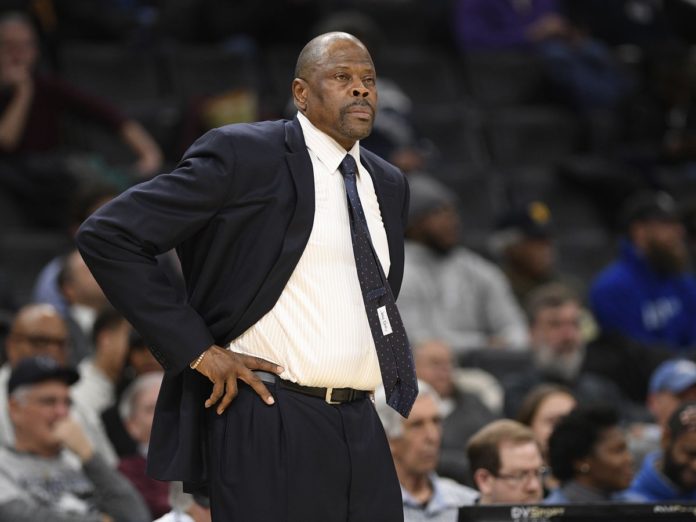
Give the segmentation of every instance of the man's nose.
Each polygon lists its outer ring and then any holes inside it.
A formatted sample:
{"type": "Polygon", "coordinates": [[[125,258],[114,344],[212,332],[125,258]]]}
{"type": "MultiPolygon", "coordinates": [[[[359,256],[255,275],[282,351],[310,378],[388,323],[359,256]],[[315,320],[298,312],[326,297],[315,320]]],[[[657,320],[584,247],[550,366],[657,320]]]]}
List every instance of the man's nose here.
{"type": "Polygon", "coordinates": [[[369,90],[361,83],[363,82],[358,82],[353,88],[353,96],[358,97],[365,97],[369,96],[369,90]]]}

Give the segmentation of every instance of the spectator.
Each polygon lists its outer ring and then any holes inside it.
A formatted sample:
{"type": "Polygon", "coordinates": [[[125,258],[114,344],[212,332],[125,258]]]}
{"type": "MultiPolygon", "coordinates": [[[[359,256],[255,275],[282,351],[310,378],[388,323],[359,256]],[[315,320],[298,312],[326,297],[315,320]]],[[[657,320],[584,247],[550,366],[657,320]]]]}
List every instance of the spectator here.
{"type": "Polygon", "coordinates": [[[463,370],[459,368],[455,369],[453,365],[451,348],[439,340],[433,340],[414,345],[413,350],[417,376],[435,389],[441,399],[443,419],[442,447],[456,447],[464,450],[464,442],[477,430],[497,417],[481,399],[478,395],[464,387],[455,376],[463,370]]]}
{"type": "Polygon", "coordinates": [[[545,503],[552,504],[585,503],[619,501],[623,499],[623,493],[629,486],[633,477],[633,458],[629,450],[626,438],[619,424],[619,416],[614,408],[601,405],[580,405],[558,422],[549,440],[549,460],[553,474],[560,482],[561,486],[547,497],[545,503]]]}
{"type": "Polygon", "coordinates": [[[78,423],[70,417],[70,385],[77,381],[79,376],[75,369],[59,365],[55,360],[47,357],[31,357],[23,360],[14,368],[7,385],[10,415],[16,438],[13,448],[0,448],[0,519],[31,522],[42,520],[73,522],[84,521],[113,521],[134,522],[150,520],[143,501],[126,480],[106,464],[93,447],[78,423]]]}
{"type": "MultiPolygon", "coordinates": [[[[0,444],[11,446],[16,439],[7,408],[6,388],[12,369],[27,357],[44,356],[51,358],[61,365],[65,365],[69,358],[68,332],[64,321],[58,313],[51,305],[43,304],[26,305],[18,311],[10,327],[10,331],[6,341],[6,351],[7,361],[0,369],[0,444]]],[[[116,461],[115,453],[105,433],[99,418],[91,409],[84,407],[85,400],[79,397],[81,393],[88,393],[95,388],[93,384],[83,383],[81,388],[72,388],[74,402],[73,411],[74,416],[80,422],[95,449],[107,463],[115,465],[116,461]]],[[[88,381],[94,377],[94,373],[87,373],[85,377],[88,381]]]]}
{"type": "Polygon", "coordinates": [[[103,101],[81,91],[59,79],[35,72],[39,54],[35,32],[28,19],[17,13],[8,13],[0,21],[0,126],[0,156],[3,160],[2,188],[31,205],[32,216],[40,215],[46,225],[65,225],[67,218],[66,206],[76,182],[58,151],[63,133],[64,115],[73,114],[94,120],[112,129],[132,150],[137,158],[135,169],[140,176],[151,176],[160,168],[162,155],[156,143],[139,123],[127,118],[103,101]],[[51,206],[45,213],[40,204],[51,206]]]}
{"type": "Polygon", "coordinates": [[[156,402],[163,376],[163,372],[152,372],[137,378],[124,392],[119,403],[119,411],[123,422],[129,434],[138,445],[137,453],[121,458],[118,467],[119,471],[135,486],[145,501],[150,511],[152,518],[160,517],[170,510],[169,499],[169,484],[146,476],[146,459],[156,402]]]}
{"type": "Polygon", "coordinates": [[[501,266],[520,305],[524,306],[528,299],[530,293],[540,286],[553,282],[563,283],[579,290],[580,284],[564,274],[557,273],[556,254],[551,213],[547,205],[540,201],[532,201],[524,205],[511,208],[499,218],[489,244],[491,252],[501,266]]]}
{"type": "Polygon", "coordinates": [[[530,427],[541,450],[544,459],[548,464],[548,441],[558,421],[575,407],[577,403],[571,391],[563,386],[554,384],[541,384],[534,388],[525,396],[517,413],[516,420],[525,425],[530,427]]]}
{"type": "Polygon", "coordinates": [[[152,354],[144,340],[136,330],[131,329],[127,341],[127,351],[125,359],[125,364],[116,384],[116,400],[114,405],[104,410],[101,416],[107,433],[118,455],[124,457],[138,453],[138,443],[131,435],[124,424],[118,405],[121,401],[122,395],[131,384],[140,378],[152,373],[158,373],[162,371],[162,367],[152,354]]]}
{"type": "Polygon", "coordinates": [[[604,377],[585,371],[586,348],[581,329],[583,311],[579,299],[569,288],[557,283],[549,283],[532,293],[527,303],[527,314],[530,326],[531,348],[533,367],[526,372],[514,375],[503,383],[505,390],[505,415],[512,418],[516,416],[523,397],[534,387],[543,383],[555,383],[569,387],[580,402],[610,399],[618,401],[626,401],[618,387],[604,377]]]}
{"type": "Polygon", "coordinates": [[[646,456],[639,471],[631,485],[628,495],[629,500],[643,502],[688,501],[696,501],[696,476],[693,471],[696,457],[693,450],[696,445],[696,402],[690,401],[681,404],[679,408],[670,416],[661,439],[661,450],[646,456]]]}
{"type": "Polygon", "coordinates": [[[696,363],[687,359],[673,359],[664,362],[656,368],[651,377],[646,404],[652,416],[651,421],[633,424],[629,432],[629,440],[631,448],[637,462],[642,462],[646,455],[659,450],[661,437],[671,415],[683,402],[696,400],[696,363]]]}
{"type": "Polygon", "coordinates": [[[479,430],[469,441],[467,449],[473,479],[480,492],[479,503],[483,505],[500,504],[532,504],[541,502],[543,493],[542,484],[546,473],[539,447],[531,430],[518,422],[507,419],[502,419],[493,422],[479,430]]]}
{"type": "Polygon", "coordinates": [[[687,256],[683,227],[679,220],[675,201],[667,193],[641,192],[631,197],[625,204],[624,213],[627,234],[622,243],[621,257],[601,272],[592,285],[590,298],[592,310],[602,330],[617,333],[635,341],[655,346],[669,347],[678,353],[696,346],[696,322],[692,319],[696,313],[696,281],[692,275],[686,272],[687,256]]]}
{"type": "Polygon", "coordinates": [[[438,461],[442,429],[441,425],[440,400],[433,388],[419,380],[419,393],[407,420],[386,405],[384,393],[381,389],[376,398],[377,410],[386,432],[401,488],[404,508],[404,522],[428,521],[455,522],[458,518],[458,511],[461,506],[474,504],[477,497],[476,491],[446,478],[438,477],[434,470],[438,461]]]}
{"type": "Polygon", "coordinates": [[[67,313],[64,317],[69,327],[72,347],[71,354],[71,361],[77,365],[83,358],[94,353],[94,348],[91,341],[94,322],[100,310],[108,304],[106,297],[76,248],[64,257],[58,280],[59,287],[67,306],[67,313]]]}
{"type": "Polygon", "coordinates": [[[408,224],[406,234],[404,279],[398,303],[407,332],[414,343],[433,338],[443,339],[457,352],[486,347],[518,349],[526,348],[528,337],[524,319],[504,276],[496,266],[459,244],[460,219],[457,213],[455,194],[436,180],[423,175],[412,175],[409,179],[411,194],[408,224]]]}

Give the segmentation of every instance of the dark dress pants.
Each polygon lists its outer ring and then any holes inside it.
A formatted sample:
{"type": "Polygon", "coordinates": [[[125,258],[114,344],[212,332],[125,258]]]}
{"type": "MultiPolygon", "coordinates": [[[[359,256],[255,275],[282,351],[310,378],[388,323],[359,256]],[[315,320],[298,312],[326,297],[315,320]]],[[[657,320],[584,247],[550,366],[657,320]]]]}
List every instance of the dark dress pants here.
{"type": "Polygon", "coordinates": [[[239,393],[227,410],[219,417],[211,407],[209,415],[210,453],[210,496],[213,522],[403,522],[401,493],[385,434],[372,402],[365,399],[339,405],[329,405],[324,400],[284,389],[274,384],[267,384],[276,401],[274,406],[267,406],[250,387],[240,382],[239,393]]]}

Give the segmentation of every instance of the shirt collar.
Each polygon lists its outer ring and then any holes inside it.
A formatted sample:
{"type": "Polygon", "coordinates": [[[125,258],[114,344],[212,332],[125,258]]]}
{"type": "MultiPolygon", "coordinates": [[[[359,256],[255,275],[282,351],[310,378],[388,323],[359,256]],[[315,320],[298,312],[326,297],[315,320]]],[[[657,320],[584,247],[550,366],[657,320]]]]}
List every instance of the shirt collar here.
{"type": "MultiPolygon", "coordinates": [[[[307,148],[313,152],[317,158],[327,169],[331,174],[335,173],[346,154],[346,150],[331,137],[313,125],[306,116],[298,111],[297,116],[301,126],[307,148]]],[[[355,160],[357,165],[360,165],[360,147],[357,140],[354,145],[348,152],[355,160]]]]}
{"type": "Polygon", "coordinates": [[[456,507],[455,501],[447,496],[440,486],[439,481],[439,477],[434,472],[429,475],[430,483],[433,490],[432,494],[425,506],[419,502],[405,489],[401,485],[402,499],[404,504],[410,507],[423,509],[430,514],[434,514],[452,507],[456,507]]]}

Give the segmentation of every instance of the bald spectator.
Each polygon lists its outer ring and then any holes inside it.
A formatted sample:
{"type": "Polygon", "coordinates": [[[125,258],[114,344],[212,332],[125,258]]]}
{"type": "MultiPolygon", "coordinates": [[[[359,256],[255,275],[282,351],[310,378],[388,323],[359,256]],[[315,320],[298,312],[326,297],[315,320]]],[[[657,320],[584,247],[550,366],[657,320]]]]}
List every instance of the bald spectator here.
{"type": "Polygon", "coordinates": [[[443,339],[458,353],[477,348],[492,347],[510,349],[523,349],[527,347],[528,333],[524,318],[505,277],[498,267],[460,244],[460,218],[458,214],[456,196],[450,189],[426,175],[410,175],[409,180],[411,197],[406,235],[404,279],[398,301],[404,324],[412,342],[435,338],[443,339]]]}
{"type": "Polygon", "coordinates": [[[404,508],[404,522],[430,521],[443,522],[457,522],[459,507],[466,505],[472,505],[478,496],[475,491],[450,479],[440,477],[434,472],[438,461],[442,429],[442,421],[440,411],[440,400],[434,389],[426,383],[418,381],[419,393],[407,420],[386,405],[383,389],[378,392],[375,399],[377,410],[385,430],[393,458],[401,488],[404,508]]]}
{"type": "Polygon", "coordinates": [[[9,413],[16,437],[12,448],[0,447],[0,519],[16,522],[33,522],[41,520],[56,522],[143,522],[151,520],[141,498],[125,478],[105,463],[95,450],[79,424],[70,415],[70,386],[80,378],[75,369],[60,365],[50,357],[31,357],[22,360],[13,370],[6,388],[9,398],[9,413]]]}
{"type": "MultiPolygon", "coordinates": [[[[0,443],[12,446],[15,436],[8,412],[6,388],[12,369],[27,357],[42,356],[49,357],[61,365],[65,365],[69,359],[69,338],[66,325],[62,317],[50,304],[32,304],[20,309],[12,322],[5,346],[7,362],[0,367],[0,443]]],[[[108,464],[115,465],[116,457],[114,450],[106,435],[99,417],[90,408],[84,407],[84,400],[75,400],[73,408],[74,417],[79,421],[96,450],[108,464]]],[[[85,389],[90,390],[88,384],[85,389]]],[[[74,390],[79,395],[78,390],[74,390]]]]}

